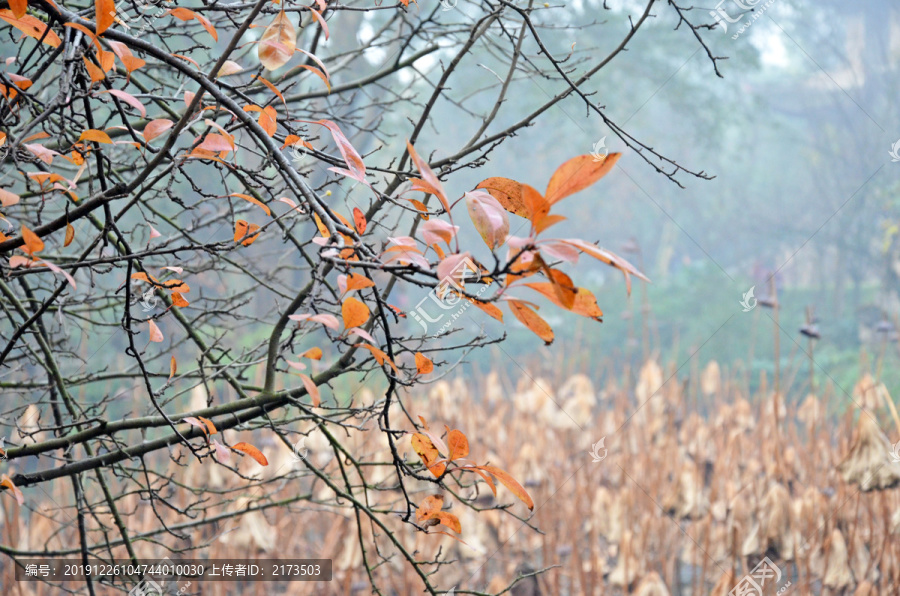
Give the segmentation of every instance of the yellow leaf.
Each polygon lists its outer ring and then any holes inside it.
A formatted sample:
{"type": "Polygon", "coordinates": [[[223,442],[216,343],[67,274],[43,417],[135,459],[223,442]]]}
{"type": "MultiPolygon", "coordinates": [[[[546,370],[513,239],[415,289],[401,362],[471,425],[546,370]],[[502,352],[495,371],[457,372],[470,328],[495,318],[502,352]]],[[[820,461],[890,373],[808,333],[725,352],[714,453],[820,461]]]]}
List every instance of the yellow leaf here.
{"type": "Polygon", "coordinates": [[[170,374],[168,378],[171,379],[173,378],[177,371],[177,363],[176,359],[173,355],[170,360],[170,374]]]}

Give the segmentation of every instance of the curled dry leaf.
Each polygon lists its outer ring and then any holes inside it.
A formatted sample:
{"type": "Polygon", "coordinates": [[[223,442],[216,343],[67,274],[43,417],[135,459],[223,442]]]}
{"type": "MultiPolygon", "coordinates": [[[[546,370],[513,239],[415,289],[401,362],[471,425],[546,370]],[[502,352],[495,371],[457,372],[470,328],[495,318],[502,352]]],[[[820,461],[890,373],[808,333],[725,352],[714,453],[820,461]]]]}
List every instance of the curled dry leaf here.
{"type": "Polygon", "coordinates": [[[257,461],[260,465],[265,466],[269,465],[267,459],[261,451],[251,444],[244,442],[239,442],[232,447],[232,449],[245,453],[257,461]]]}

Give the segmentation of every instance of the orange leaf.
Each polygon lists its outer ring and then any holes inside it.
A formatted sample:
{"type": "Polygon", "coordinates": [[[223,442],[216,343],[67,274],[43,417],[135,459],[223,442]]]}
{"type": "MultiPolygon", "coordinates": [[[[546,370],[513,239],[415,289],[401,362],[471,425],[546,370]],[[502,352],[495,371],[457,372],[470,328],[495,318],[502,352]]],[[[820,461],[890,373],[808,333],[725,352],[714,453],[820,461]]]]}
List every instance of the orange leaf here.
{"type": "Polygon", "coordinates": [[[567,308],[576,314],[602,322],[603,311],[598,307],[594,294],[585,288],[576,288],[576,293],[574,303],[571,307],[567,307],[560,303],[557,294],[550,283],[546,282],[537,282],[533,283],[526,283],[525,286],[539,292],[555,304],[564,308],[567,308]]]}
{"type": "Polygon", "coordinates": [[[351,296],[345,299],[342,305],[342,316],[346,330],[355,327],[359,327],[365,323],[370,318],[370,310],[364,303],[351,296]]]}
{"type": "Polygon", "coordinates": [[[27,14],[28,0],[9,0],[9,6],[12,11],[13,15],[17,18],[21,18],[27,14]]]}
{"type": "Polygon", "coordinates": [[[353,273],[347,277],[346,286],[346,291],[350,291],[368,288],[374,286],[375,284],[372,280],[360,274],[353,273]]]}
{"type": "Polygon", "coordinates": [[[252,244],[258,238],[260,234],[257,230],[261,227],[257,224],[251,223],[248,227],[248,231],[247,236],[242,242],[242,246],[248,246],[252,244]]]}
{"type": "Polygon", "coordinates": [[[440,477],[444,472],[447,466],[443,463],[434,464],[440,459],[440,455],[430,438],[421,433],[413,433],[411,440],[411,445],[414,450],[420,457],[425,465],[435,477],[440,477]]]}
{"type": "Polygon", "coordinates": [[[260,127],[266,132],[269,137],[273,137],[277,129],[277,113],[274,107],[270,106],[266,106],[260,113],[258,120],[260,127]]]}
{"type": "Polygon", "coordinates": [[[75,233],[74,228],[71,224],[67,222],[65,235],[64,242],[64,248],[70,245],[74,238],[75,233]]]}
{"type": "Polygon", "coordinates": [[[534,502],[527,492],[513,477],[503,470],[494,466],[486,465],[476,467],[486,471],[493,475],[501,483],[512,492],[518,498],[523,501],[530,510],[534,510],[534,502]]]}
{"type": "Polygon", "coordinates": [[[48,45],[54,48],[58,47],[61,43],[59,36],[42,21],[30,15],[25,15],[21,17],[16,17],[10,9],[0,9],[0,19],[8,23],[21,31],[27,36],[39,40],[48,45]]]}
{"type": "Polygon", "coordinates": [[[621,155],[620,153],[611,153],[599,160],[592,155],[583,155],[570,159],[559,167],[552,176],[545,194],[547,202],[551,205],[565,197],[584,189],[598,181],[611,170],[621,155]]]}
{"type": "Polygon", "coordinates": [[[276,70],[288,62],[293,55],[296,47],[296,31],[283,9],[266,28],[260,40],[258,48],[258,56],[262,65],[269,70],[276,70]]]}
{"type": "MultiPolygon", "coordinates": [[[[283,95],[276,86],[264,78],[260,76],[254,77],[261,82],[279,98],[283,103],[286,107],[286,101],[283,95]]],[[[287,135],[285,146],[293,144],[287,140],[291,137],[296,137],[296,140],[301,140],[295,135],[287,135]]]]}
{"type": "Polygon", "coordinates": [[[172,292],[171,297],[173,304],[180,308],[188,307],[190,303],[178,292],[172,292]]]}
{"type": "Polygon", "coordinates": [[[535,189],[527,184],[523,184],[511,179],[499,177],[493,177],[484,180],[478,184],[477,189],[483,189],[489,192],[509,212],[531,220],[536,221],[549,210],[549,206],[540,193],[535,189]]]}
{"type": "Polygon", "coordinates": [[[321,360],[323,353],[320,347],[313,347],[305,352],[299,357],[303,358],[307,358],[317,360],[321,360]]]}
{"type": "Polygon", "coordinates": [[[174,356],[172,356],[170,360],[170,374],[168,378],[171,379],[173,378],[177,371],[177,362],[174,356]]]}
{"type": "Polygon", "coordinates": [[[5,487],[13,492],[15,498],[19,505],[24,505],[24,496],[20,489],[14,484],[7,474],[3,474],[0,480],[0,486],[5,487]]]}
{"type": "Polygon", "coordinates": [[[537,335],[548,345],[552,343],[554,339],[554,334],[552,329],[549,324],[528,306],[524,302],[516,300],[509,300],[510,309],[514,316],[530,330],[537,335]]]}
{"type": "Polygon", "coordinates": [[[361,347],[370,351],[373,355],[373,356],[380,365],[384,365],[386,363],[399,375],[399,370],[390,357],[380,349],[370,344],[361,343],[359,344],[354,344],[354,347],[361,347]]]}
{"type": "Polygon", "coordinates": [[[114,0],[95,0],[96,30],[97,35],[101,34],[115,22],[116,7],[115,6],[114,0]]]}
{"type": "Polygon", "coordinates": [[[168,119],[156,119],[149,122],[145,127],[143,131],[143,136],[148,143],[159,136],[167,130],[174,126],[174,122],[168,119]]]}
{"type": "Polygon", "coordinates": [[[235,229],[233,241],[238,242],[246,236],[248,229],[248,223],[244,220],[240,219],[235,222],[235,229]]]}
{"type": "Polygon", "coordinates": [[[150,337],[149,342],[162,342],[164,338],[162,332],[153,320],[148,320],[149,325],[150,337]]]}
{"type": "Polygon", "coordinates": [[[234,445],[232,449],[245,453],[257,461],[261,466],[268,466],[268,461],[262,452],[254,446],[245,442],[241,442],[234,445]]]}
{"type": "Polygon", "coordinates": [[[44,243],[39,236],[38,236],[23,224],[21,228],[24,244],[23,250],[28,254],[33,257],[35,253],[41,252],[44,248],[44,243]]]}
{"type": "Polygon", "coordinates": [[[203,423],[206,427],[210,436],[218,433],[218,431],[214,424],[212,420],[202,417],[198,416],[197,419],[203,423]]]}
{"type": "Polygon", "coordinates": [[[263,203],[257,199],[249,195],[238,193],[233,193],[227,196],[241,198],[253,204],[257,205],[265,211],[267,215],[271,216],[271,211],[268,206],[263,203]]]}
{"type": "Polygon", "coordinates": [[[449,450],[448,459],[453,460],[467,457],[469,453],[469,445],[466,436],[460,431],[456,429],[448,430],[447,442],[449,450]]]}
{"type": "Polygon", "coordinates": [[[367,222],[364,214],[358,207],[354,207],[353,212],[354,221],[355,227],[360,236],[365,233],[367,226],[367,222]]]}
{"type": "Polygon", "coordinates": [[[418,374],[429,374],[434,370],[434,366],[432,361],[420,352],[415,352],[415,362],[418,374]]]}
{"type": "MultiPolygon", "coordinates": [[[[442,524],[458,533],[461,533],[461,525],[458,518],[453,514],[442,510],[443,504],[443,497],[440,495],[430,495],[423,500],[416,512],[417,522],[421,523],[426,527],[442,524]]],[[[438,533],[449,535],[443,532],[438,533]]]]}
{"type": "Polygon", "coordinates": [[[105,132],[99,130],[91,129],[83,132],[79,138],[79,141],[87,140],[105,144],[112,144],[112,140],[110,138],[105,132]]]}
{"type": "Polygon", "coordinates": [[[183,421],[195,427],[200,429],[207,438],[209,433],[207,426],[202,422],[198,419],[194,417],[184,417],[183,421]]]}
{"type": "Polygon", "coordinates": [[[214,40],[218,41],[217,33],[215,29],[207,18],[186,8],[178,7],[167,12],[182,21],[188,21],[194,19],[196,19],[213,38],[214,40]]]}

